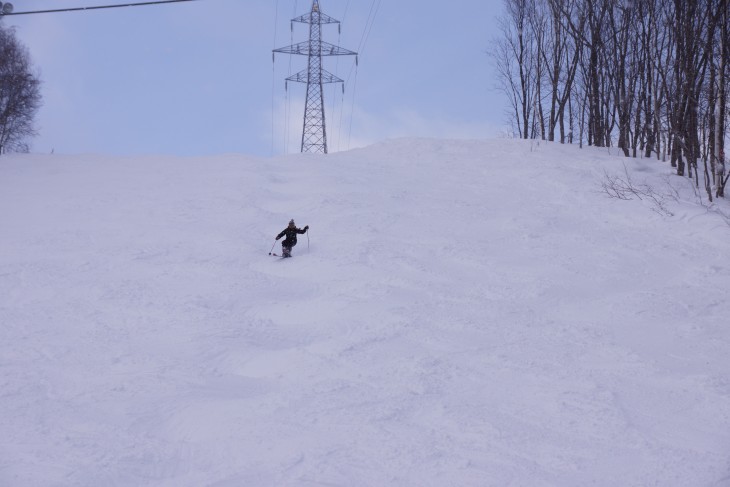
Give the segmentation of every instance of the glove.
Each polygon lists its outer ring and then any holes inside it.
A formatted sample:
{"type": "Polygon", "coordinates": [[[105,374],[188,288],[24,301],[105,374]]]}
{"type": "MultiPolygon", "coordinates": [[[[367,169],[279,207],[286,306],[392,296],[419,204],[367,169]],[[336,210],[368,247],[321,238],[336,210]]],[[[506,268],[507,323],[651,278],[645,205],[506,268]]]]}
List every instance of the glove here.
{"type": "Polygon", "coordinates": [[[309,226],[307,224],[304,228],[305,232],[308,230],[309,226]]]}
{"type": "Polygon", "coordinates": [[[281,238],[278,236],[274,238],[276,239],[274,240],[278,240],[277,241],[281,238]]]}

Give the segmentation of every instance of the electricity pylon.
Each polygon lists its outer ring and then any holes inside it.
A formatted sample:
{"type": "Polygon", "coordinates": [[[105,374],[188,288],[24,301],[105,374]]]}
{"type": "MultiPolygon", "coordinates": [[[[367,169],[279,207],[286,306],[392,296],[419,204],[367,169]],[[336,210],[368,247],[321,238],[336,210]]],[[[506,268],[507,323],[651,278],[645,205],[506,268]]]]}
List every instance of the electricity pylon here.
{"type": "Polygon", "coordinates": [[[308,68],[285,79],[288,81],[307,83],[307,90],[301,148],[301,152],[311,152],[328,153],[327,144],[323,91],[322,86],[328,83],[341,83],[345,81],[323,69],[322,64],[322,56],[358,55],[357,53],[323,41],[321,28],[323,24],[340,24],[339,21],[321,12],[318,0],[313,0],[310,12],[291,20],[293,29],[293,22],[309,24],[309,40],[278,49],[273,50],[273,53],[284,53],[308,56],[308,68]]]}

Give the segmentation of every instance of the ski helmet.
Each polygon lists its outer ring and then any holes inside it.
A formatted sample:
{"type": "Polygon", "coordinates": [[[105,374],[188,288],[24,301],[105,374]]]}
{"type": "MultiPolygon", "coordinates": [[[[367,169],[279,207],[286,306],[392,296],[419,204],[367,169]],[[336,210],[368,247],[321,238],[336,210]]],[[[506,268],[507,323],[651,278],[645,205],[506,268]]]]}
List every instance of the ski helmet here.
{"type": "Polygon", "coordinates": [[[295,223],[293,219],[291,219],[289,223],[289,227],[295,227],[295,223]]]}

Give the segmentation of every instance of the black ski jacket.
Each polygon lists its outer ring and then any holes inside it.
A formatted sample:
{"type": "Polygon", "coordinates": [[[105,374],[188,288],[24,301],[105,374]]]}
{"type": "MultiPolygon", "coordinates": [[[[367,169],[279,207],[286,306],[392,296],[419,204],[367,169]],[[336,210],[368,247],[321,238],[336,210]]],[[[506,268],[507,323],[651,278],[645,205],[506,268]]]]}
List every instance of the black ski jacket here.
{"type": "Polygon", "coordinates": [[[285,241],[281,244],[287,247],[293,247],[297,242],[297,234],[304,234],[307,230],[309,226],[305,226],[305,228],[301,229],[294,227],[288,227],[278,234],[275,240],[279,240],[281,237],[286,236],[285,241]]]}

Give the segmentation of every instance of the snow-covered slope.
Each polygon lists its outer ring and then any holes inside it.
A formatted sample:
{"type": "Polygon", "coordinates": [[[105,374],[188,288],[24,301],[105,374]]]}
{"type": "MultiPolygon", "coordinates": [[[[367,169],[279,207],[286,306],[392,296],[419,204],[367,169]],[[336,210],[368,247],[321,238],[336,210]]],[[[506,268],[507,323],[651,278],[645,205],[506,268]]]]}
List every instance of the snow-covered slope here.
{"type": "Polygon", "coordinates": [[[730,486],[730,361],[728,227],[726,220],[698,205],[686,179],[670,176],[669,164],[648,160],[627,160],[602,151],[523,141],[397,140],[345,153],[260,159],[234,155],[200,159],[25,155],[0,157],[0,486],[553,486],[730,486]],[[661,193],[675,187],[680,201],[666,200],[674,216],[661,216],[650,201],[610,199],[600,191],[604,173],[622,175],[625,163],[637,184],[645,181],[661,193]],[[280,260],[266,254],[290,218],[312,230],[300,238],[292,259],[280,260]]]}

